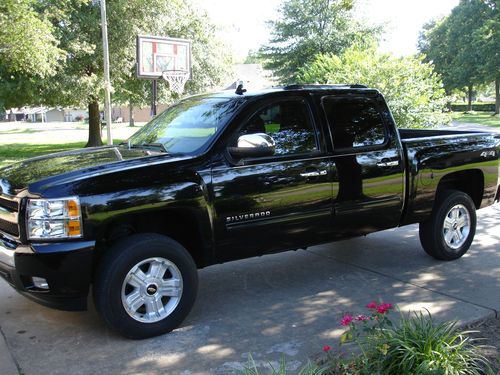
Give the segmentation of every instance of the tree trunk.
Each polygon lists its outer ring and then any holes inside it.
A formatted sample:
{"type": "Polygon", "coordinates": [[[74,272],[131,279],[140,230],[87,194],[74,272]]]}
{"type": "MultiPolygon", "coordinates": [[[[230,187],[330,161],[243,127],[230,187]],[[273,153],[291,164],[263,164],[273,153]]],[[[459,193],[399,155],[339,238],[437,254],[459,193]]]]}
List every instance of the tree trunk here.
{"type": "Polygon", "coordinates": [[[467,112],[471,112],[472,110],[472,101],[473,87],[474,86],[470,85],[468,87],[468,99],[467,112]]]}
{"type": "Polygon", "coordinates": [[[495,115],[499,115],[500,113],[500,77],[497,77],[495,81],[495,115]]]}
{"type": "Polygon", "coordinates": [[[100,121],[99,104],[96,98],[91,98],[91,102],[88,104],[89,114],[89,134],[88,141],[85,147],[93,147],[102,146],[103,144],[101,137],[100,121]]]}
{"type": "Polygon", "coordinates": [[[130,127],[134,127],[135,124],[133,114],[133,105],[130,101],[129,106],[129,125],[130,127]]]}

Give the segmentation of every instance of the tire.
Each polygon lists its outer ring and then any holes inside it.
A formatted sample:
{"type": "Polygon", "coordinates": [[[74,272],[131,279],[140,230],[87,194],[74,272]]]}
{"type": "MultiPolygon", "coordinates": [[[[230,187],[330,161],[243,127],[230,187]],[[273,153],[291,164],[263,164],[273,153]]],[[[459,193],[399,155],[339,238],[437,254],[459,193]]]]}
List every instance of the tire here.
{"type": "Polygon", "coordinates": [[[463,256],[469,248],[473,240],[476,229],[476,212],[474,203],[468,195],[460,191],[452,190],[447,190],[437,198],[437,201],[429,220],[420,223],[419,230],[420,241],[425,251],[431,256],[439,260],[454,260],[463,256]]]}
{"type": "Polygon", "coordinates": [[[191,256],[183,246],[168,237],[156,234],[137,234],[119,240],[104,254],[98,266],[93,291],[94,302],[97,310],[107,325],[113,330],[128,338],[143,339],[167,333],[178,327],[189,313],[195,301],[198,285],[197,267],[191,256]]]}

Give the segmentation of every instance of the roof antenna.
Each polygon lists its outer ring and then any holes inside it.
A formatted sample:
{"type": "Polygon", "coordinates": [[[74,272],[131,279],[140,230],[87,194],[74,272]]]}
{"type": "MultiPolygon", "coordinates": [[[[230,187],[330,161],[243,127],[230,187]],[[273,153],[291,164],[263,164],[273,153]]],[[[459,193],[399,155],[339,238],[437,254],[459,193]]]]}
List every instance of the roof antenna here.
{"type": "Polygon", "coordinates": [[[239,81],[236,89],[235,94],[239,95],[243,95],[247,90],[243,88],[243,82],[241,81],[239,81]]]}

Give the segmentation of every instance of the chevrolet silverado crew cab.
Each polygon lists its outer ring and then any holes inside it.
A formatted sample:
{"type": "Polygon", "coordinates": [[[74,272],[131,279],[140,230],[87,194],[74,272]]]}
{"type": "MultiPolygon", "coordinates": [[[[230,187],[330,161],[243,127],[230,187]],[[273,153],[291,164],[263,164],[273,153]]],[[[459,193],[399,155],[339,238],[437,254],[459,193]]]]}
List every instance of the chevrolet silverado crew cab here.
{"type": "Polygon", "coordinates": [[[165,333],[177,328],[189,312],[195,300],[198,284],[197,269],[218,263],[275,252],[301,248],[419,222],[421,247],[432,257],[447,261],[459,258],[471,247],[476,227],[476,210],[499,201],[499,169],[500,135],[474,131],[416,130],[398,129],[382,95],[376,90],[359,85],[295,85],[256,92],[230,91],[189,97],[168,108],[121,145],[82,149],[34,158],[0,169],[0,276],[23,295],[45,305],[66,310],[84,310],[91,289],[97,310],[110,328],[130,338],[145,338],[165,333]]]}

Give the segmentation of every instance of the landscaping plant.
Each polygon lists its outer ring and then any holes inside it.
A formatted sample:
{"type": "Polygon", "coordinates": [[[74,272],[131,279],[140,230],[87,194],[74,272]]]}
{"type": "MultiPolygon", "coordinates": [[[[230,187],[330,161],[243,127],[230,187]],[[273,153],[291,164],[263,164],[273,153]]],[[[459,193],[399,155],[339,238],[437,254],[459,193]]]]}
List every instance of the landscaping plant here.
{"type": "MultiPolygon", "coordinates": [[[[340,344],[353,343],[359,347],[361,354],[346,357],[341,353],[335,352],[329,344],[323,347],[324,356],[315,363],[309,362],[297,372],[301,375],[378,375],[481,375],[493,375],[489,362],[479,353],[478,339],[472,339],[468,335],[474,331],[458,331],[456,321],[439,323],[434,320],[429,312],[425,313],[419,312],[409,316],[401,315],[399,322],[394,324],[387,315],[394,309],[393,304],[373,301],[366,305],[368,313],[359,315],[345,314],[339,323],[348,329],[341,335],[340,344]]],[[[255,362],[250,356],[249,364],[241,373],[245,375],[290,375],[283,357],[278,366],[269,365],[267,370],[259,371],[255,362]]]]}

